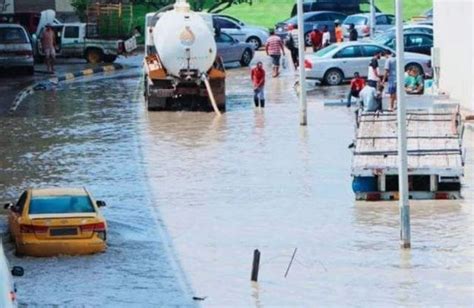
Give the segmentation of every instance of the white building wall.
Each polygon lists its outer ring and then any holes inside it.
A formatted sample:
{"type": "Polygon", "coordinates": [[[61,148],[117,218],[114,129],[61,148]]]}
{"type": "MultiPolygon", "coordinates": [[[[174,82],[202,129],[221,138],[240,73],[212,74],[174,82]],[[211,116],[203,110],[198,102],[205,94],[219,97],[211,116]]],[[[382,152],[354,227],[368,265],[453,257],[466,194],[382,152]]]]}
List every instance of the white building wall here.
{"type": "Polygon", "coordinates": [[[441,90],[449,93],[452,98],[461,102],[462,107],[474,111],[474,25],[473,21],[474,15],[474,0],[434,0],[434,32],[435,46],[440,48],[441,52],[440,59],[441,72],[440,73],[440,86],[441,90]]]}
{"type": "Polygon", "coordinates": [[[71,0],[55,0],[56,7],[56,11],[61,12],[74,12],[74,8],[71,5],[71,0]]]}

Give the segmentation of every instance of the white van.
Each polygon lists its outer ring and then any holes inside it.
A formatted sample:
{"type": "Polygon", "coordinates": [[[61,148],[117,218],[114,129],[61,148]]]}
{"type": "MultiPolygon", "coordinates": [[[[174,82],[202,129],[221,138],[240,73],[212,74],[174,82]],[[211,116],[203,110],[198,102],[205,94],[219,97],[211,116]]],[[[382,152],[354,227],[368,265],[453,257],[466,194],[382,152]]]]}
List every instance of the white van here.
{"type": "Polygon", "coordinates": [[[17,307],[16,290],[15,285],[12,278],[12,275],[17,276],[23,276],[23,268],[19,267],[14,267],[11,271],[9,266],[3,250],[2,241],[0,236],[0,307],[4,308],[17,307]]]}

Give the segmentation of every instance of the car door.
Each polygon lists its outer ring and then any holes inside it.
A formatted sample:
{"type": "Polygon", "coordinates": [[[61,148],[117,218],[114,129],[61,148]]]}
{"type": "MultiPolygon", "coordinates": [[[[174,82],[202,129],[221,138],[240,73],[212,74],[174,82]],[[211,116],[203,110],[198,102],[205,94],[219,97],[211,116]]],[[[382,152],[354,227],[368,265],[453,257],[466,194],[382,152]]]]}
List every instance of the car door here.
{"type": "Polygon", "coordinates": [[[222,32],[227,34],[234,38],[235,40],[240,41],[245,41],[246,35],[241,26],[235,22],[229,19],[222,17],[219,16],[215,18],[218,20],[218,24],[222,32]]]}
{"type": "Polygon", "coordinates": [[[415,34],[411,34],[405,35],[405,51],[410,52],[420,53],[428,55],[431,55],[431,49],[433,46],[433,40],[431,36],[425,34],[417,33],[415,34]]]}
{"type": "MultiPolygon", "coordinates": [[[[360,74],[361,76],[366,77],[368,76],[368,70],[369,64],[373,56],[377,53],[383,52],[388,50],[376,45],[368,44],[362,46],[362,51],[363,55],[360,60],[360,70],[361,68],[360,74]]],[[[379,61],[379,73],[382,74],[383,72],[385,62],[385,58],[383,56],[379,61]]]]}
{"type": "Polygon", "coordinates": [[[343,71],[345,78],[352,78],[355,72],[358,72],[362,77],[364,74],[363,70],[367,71],[368,70],[364,67],[369,65],[363,61],[364,57],[360,46],[355,45],[351,46],[347,46],[336,53],[333,57],[337,66],[343,71]]]}
{"type": "Polygon", "coordinates": [[[236,52],[234,47],[235,43],[234,39],[230,36],[225,33],[220,33],[217,37],[216,35],[217,52],[218,56],[222,57],[223,63],[227,63],[235,61],[236,56],[235,55],[236,52]]]}
{"type": "Polygon", "coordinates": [[[79,52],[82,48],[80,40],[80,25],[66,25],[63,30],[63,35],[61,43],[62,53],[65,57],[71,57],[78,56],[79,52]]]}

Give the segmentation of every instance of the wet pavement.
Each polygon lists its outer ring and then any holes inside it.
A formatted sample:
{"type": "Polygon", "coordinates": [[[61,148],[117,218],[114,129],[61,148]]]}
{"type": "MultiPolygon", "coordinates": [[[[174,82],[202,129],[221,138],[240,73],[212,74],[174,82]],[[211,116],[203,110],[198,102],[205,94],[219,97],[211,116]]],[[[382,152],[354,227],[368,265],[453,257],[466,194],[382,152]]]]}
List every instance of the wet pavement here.
{"type": "MultiPolygon", "coordinates": [[[[20,302],[28,305],[159,306],[189,306],[193,295],[208,298],[200,304],[216,307],[318,306],[472,306],[474,302],[473,188],[474,158],[468,154],[463,192],[465,199],[458,202],[412,202],[412,251],[399,251],[398,203],[356,203],[351,188],[350,168],[352,155],[347,146],[353,141],[354,111],[345,107],[323,107],[323,99],[345,97],[346,86],[333,88],[319,87],[309,92],[308,127],[300,128],[297,99],[293,85],[297,77],[288,68],[281,77],[267,82],[267,109],[254,110],[248,68],[228,69],[227,91],[228,99],[227,112],[220,119],[211,113],[148,113],[144,107],[139,69],[131,70],[120,78],[110,79],[97,76],[87,82],[66,83],[54,91],[36,93],[26,99],[14,114],[2,116],[0,200],[11,201],[27,186],[87,186],[96,198],[108,201],[104,214],[109,223],[109,248],[106,253],[89,257],[15,258],[10,244],[7,253],[12,264],[25,266],[26,275],[18,280],[20,302]],[[249,282],[253,250],[258,248],[262,252],[259,283],[249,282]],[[284,274],[295,248],[298,253],[286,279],[284,274]]],[[[466,131],[468,153],[473,153],[473,131],[466,131]]]]}

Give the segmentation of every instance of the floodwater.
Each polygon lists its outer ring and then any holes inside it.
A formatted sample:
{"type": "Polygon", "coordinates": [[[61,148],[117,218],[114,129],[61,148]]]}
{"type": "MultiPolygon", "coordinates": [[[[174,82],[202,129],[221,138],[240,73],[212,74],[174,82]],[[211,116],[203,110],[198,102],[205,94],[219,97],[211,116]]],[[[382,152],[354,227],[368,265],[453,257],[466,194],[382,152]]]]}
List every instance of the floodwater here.
{"type": "MultiPolygon", "coordinates": [[[[353,111],[344,107],[325,108],[321,102],[328,96],[343,96],[344,88],[312,90],[309,94],[308,127],[299,127],[297,99],[293,87],[295,76],[291,70],[285,71],[282,78],[267,81],[267,108],[263,111],[253,109],[248,69],[228,70],[228,111],[220,119],[211,113],[147,113],[140,95],[142,81],[137,76],[120,79],[68,84],[53,92],[37,93],[24,102],[14,115],[2,117],[0,199],[11,200],[25,187],[50,185],[87,186],[96,197],[107,201],[108,207],[104,211],[110,230],[109,248],[106,253],[87,257],[61,257],[49,259],[15,258],[10,248],[8,255],[12,264],[25,266],[26,276],[17,280],[20,301],[25,304],[128,306],[192,306],[191,296],[206,298],[200,305],[220,307],[442,306],[474,306],[474,260],[473,187],[474,157],[467,155],[464,200],[453,202],[418,202],[412,204],[412,250],[400,251],[397,203],[356,203],[351,189],[350,167],[354,120],[353,111]],[[258,284],[249,282],[253,249],[261,251],[261,265],[258,284]],[[296,247],[296,255],[286,278],[284,276],[296,247]]],[[[468,153],[473,153],[473,133],[467,130],[468,153]]]]}

